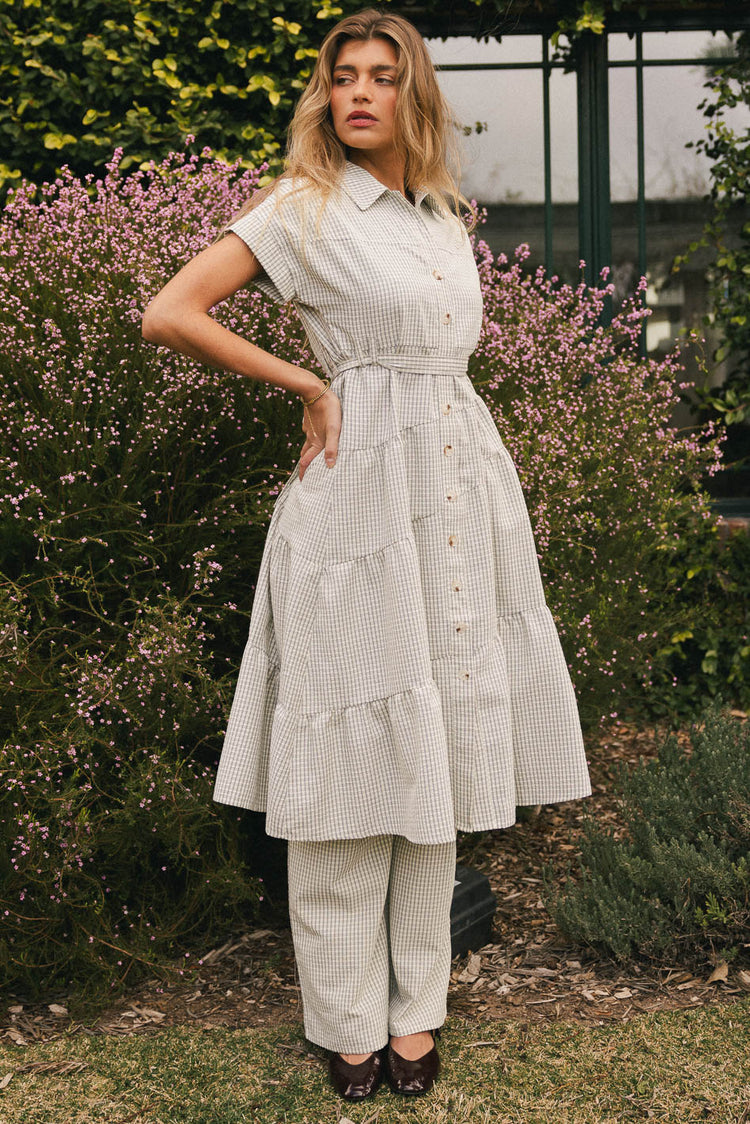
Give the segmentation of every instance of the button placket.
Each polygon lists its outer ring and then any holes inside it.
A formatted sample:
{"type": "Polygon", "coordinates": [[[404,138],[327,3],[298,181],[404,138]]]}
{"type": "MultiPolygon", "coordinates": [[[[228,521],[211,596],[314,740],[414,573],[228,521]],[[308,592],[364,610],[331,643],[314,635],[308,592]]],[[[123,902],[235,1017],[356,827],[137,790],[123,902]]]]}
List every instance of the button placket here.
{"type": "MultiPolygon", "coordinates": [[[[440,319],[442,324],[446,326],[450,325],[453,318],[450,309],[444,307],[440,319]]],[[[436,267],[432,270],[432,274],[436,281],[441,284],[444,280],[444,275],[441,269],[436,267]]]]}
{"type": "MultiPolygon", "coordinates": [[[[464,651],[469,632],[469,623],[463,618],[462,609],[465,594],[463,583],[456,574],[454,567],[450,567],[453,572],[449,578],[448,592],[450,599],[445,608],[456,614],[451,624],[451,631],[455,642],[463,645],[456,652],[464,651]]],[[[458,495],[454,474],[445,472],[444,494],[446,502],[453,506],[453,512],[444,525],[446,536],[444,540],[455,558],[459,548],[459,537],[455,515],[455,511],[458,495]]],[[[446,421],[445,427],[440,426],[443,443],[442,448],[446,469],[458,467],[457,462],[453,459],[456,451],[450,418],[454,410],[452,401],[444,400],[439,403],[440,413],[446,421]]],[[[467,686],[471,679],[471,670],[466,667],[458,667],[457,678],[467,686]]],[[[447,326],[452,320],[451,314],[447,309],[441,316],[441,322],[447,326]]],[[[433,275],[437,281],[443,281],[441,270],[433,269],[433,275]]]]}
{"type": "MultiPolygon", "coordinates": [[[[455,553],[459,547],[459,535],[456,529],[455,520],[451,519],[446,527],[447,533],[446,540],[448,549],[455,553]]],[[[468,631],[468,622],[460,618],[453,621],[451,626],[452,634],[456,642],[464,642],[468,631]]],[[[455,504],[457,497],[457,489],[453,484],[447,483],[445,490],[445,497],[447,502],[455,504]]],[[[449,591],[453,594],[462,593],[463,584],[455,574],[450,579],[449,591]]],[[[449,461],[456,451],[450,439],[443,446],[443,454],[449,461]]],[[[452,402],[444,401],[439,404],[442,417],[448,418],[452,410],[452,402]]],[[[464,668],[459,670],[459,678],[467,681],[470,677],[469,669],[464,668]]],[[[453,597],[450,604],[451,612],[460,609],[453,597]]]]}
{"type": "MultiPolygon", "coordinates": [[[[446,442],[443,446],[442,450],[444,457],[450,459],[455,453],[454,447],[450,442],[446,442]]],[[[458,543],[458,537],[455,531],[449,530],[447,540],[449,548],[455,548],[458,543]]],[[[445,495],[448,501],[454,502],[456,497],[456,492],[454,487],[449,484],[446,489],[445,495]]],[[[441,412],[446,417],[450,412],[451,404],[444,401],[441,405],[441,412]]]]}

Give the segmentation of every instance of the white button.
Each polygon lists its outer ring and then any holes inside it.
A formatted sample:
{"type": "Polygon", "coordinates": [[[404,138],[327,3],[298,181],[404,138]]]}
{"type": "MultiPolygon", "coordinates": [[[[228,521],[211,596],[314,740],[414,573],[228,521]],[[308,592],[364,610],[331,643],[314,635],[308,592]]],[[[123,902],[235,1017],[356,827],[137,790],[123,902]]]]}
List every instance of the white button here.
{"type": "Polygon", "coordinates": [[[448,324],[451,319],[451,315],[449,312],[445,312],[441,318],[443,324],[448,324]]]}
{"type": "Polygon", "coordinates": [[[442,280],[443,279],[443,275],[442,274],[439,270],[435,269],[432,272],[433,277],[438,280],[442,280]]]}
{"type": "Polygon", "coordinates": [[[462,670],[459,674],[460,679],[468,680],[470,677],[470,672],[467,670],[462,670]]]}
{"type": "Polygon", "coordinates": [[[460,633],[466,631],[467,627],[467,624],[463,622],[458,622],[455,626],[455,631],[460,633]]]}
{"type": "Polygon", "coordinates": [[[453,447],[450,445],[445,445],[443,450],[444,454],[444,455],[448,456],[452,455],[453,451],[453,447]]]}
{"type": "Polygon", "coordinates": [[[446,415],[450,413],[451,407],[450,403],[444,403],[442,406],[442,413],[446,415]]]}
{"type": "Polygon", "coordinates": [[[452,590],[455,591],[460,591],[462,587],[461,588],[461,584],[457,581],[452,582],[452,590]]]}
{"type": "Polygon", "coordinates": [[[456,493],[452,491],[449,491],[446,495],[446,499],[450,501],[453,501],[456,497],[456,493]]]}
{"type": "Polygon", "coordinates": [[[451,534],[448,538],[448,546],[453,547],[457,545],[457,535],[451,534]]]}

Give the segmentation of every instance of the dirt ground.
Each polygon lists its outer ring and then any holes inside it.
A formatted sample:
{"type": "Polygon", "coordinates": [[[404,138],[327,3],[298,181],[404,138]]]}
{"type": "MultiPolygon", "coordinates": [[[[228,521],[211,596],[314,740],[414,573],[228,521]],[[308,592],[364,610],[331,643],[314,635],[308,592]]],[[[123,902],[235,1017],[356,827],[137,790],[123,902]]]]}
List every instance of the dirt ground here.
{"type": "MultiPolygon", "coordinates": [[[[618,763],[653,757],[668,731],[617,724],[588,738],[587,750],[594,794],[588,801],[537,807],[511,829],[459,837],[459,860],[486,873],[498,902],[490,944],[454,960],[448,1002],[448,1015],[529,1022],[565,1019],[593,1025],[629,1020],[635,1013],[728,1003],[750,991],[749,966],[713,962],[663,965],[637,964],[626,969],[590,950],[567,944],[545,910],[539,897],[542,864],[553,860],[562,869],[575,852],[584,803],[601,821],[618,825],[617,803],[612,784],[618,763]]],[[[88,1025],[71,1023],[63,996],[54,1003],[31,1005],[13,996],[0,1012],[0,1033],[21,1045],[76,1031],[91,1034],[131,1034],[179,1024],[209,1027],[265,1027],[301,1019],[301,1002],[288,926],[243,932],[220,948],[206,949],[198,974],[189,982],[164,983],[155,979],[133,989],[88,1025]]],[[[688,743],[688,733],[678,735],[688,743]]]]}

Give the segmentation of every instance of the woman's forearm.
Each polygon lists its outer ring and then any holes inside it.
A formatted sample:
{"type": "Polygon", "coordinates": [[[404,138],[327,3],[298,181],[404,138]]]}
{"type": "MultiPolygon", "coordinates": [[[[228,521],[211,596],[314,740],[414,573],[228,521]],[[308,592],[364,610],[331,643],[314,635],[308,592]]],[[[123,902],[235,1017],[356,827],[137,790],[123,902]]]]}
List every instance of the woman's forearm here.
{"type": "Polygon", "coordinates": [[[196,311],[177,314],[147,307],[142,324],[142,337],[152,343],[161,344],[181,353],[192,357],[209,366],[230,371],[284,388],[305,398],[313,397],[322,388],[321,380],[310,371],[274,356],[219,324],[207,313],[196,311]]]}

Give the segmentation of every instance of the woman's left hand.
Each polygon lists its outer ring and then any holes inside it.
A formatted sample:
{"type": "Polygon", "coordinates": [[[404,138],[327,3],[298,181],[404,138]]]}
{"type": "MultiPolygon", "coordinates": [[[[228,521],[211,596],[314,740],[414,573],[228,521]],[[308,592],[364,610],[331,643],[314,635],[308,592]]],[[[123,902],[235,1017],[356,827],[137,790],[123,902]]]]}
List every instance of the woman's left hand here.
{"type": "Polygon", "coordinates": [[[327,467],[333,467],[337,457],[342,418],[341,402],[330,386],[313,405],[304,407],[302,427],[306,437],[300,456],[299,469],[300,482],[312,460],[323,452],[327,467]]]}

